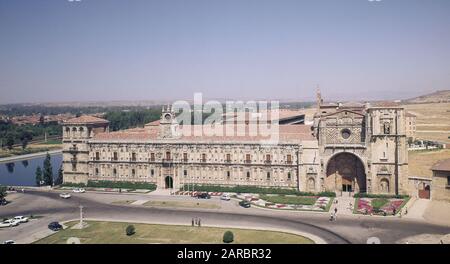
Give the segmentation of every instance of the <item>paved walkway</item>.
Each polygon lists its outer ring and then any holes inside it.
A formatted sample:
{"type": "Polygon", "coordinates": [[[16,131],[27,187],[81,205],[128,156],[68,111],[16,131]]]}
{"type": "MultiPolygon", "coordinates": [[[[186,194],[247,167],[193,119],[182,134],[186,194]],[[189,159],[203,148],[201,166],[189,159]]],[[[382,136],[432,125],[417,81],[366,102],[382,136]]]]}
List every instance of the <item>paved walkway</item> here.
{"type": "Polygon", "coordinates": [[[330,210],[330,212],[334,212],[335,208],[337,208],[337,215],[352,215],[352,212],[355,199],[353,197],[343,196],[340,196],[336,197],[333,205],[330,210]],[[337,199],[337,203],[336,205],[336,201],[337,199]],[[351,203],[351,207],[350,205],[351,203]]]}
{"type": "Polygon", "coordinates": [[[407,218],[420,220],[424,220],[424,218],[423,216],[429,204],[430,200],[426,199],[418,199],[408,208],[408,212],[407,215],[403,216],[403,217],[407,218]]]}
{"type": "Polygon", "coordinates": [[[48,153],[51,155],[62,153],[62,149],[58,149],[60,150],[53,150],[46,152],[42,152],[34,153],[23,155],[8,157],[4,158],[0,158],[0,163],[3,163],[17,161],[44,156],[48,153]]]}

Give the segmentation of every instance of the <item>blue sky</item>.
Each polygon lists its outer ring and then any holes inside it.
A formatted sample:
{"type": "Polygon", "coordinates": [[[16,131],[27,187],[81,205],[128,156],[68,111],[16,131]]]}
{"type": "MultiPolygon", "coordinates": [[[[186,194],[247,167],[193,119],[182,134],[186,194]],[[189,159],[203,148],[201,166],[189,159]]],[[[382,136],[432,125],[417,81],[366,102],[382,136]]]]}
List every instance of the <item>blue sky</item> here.
{"type": "Polygon", "coordinates": [[[76,3],[65,0],[0,0],[0,103],[61,101],[193,99],[193,92],[201,92],[208,98],[262,99],[267,98],[309,100],[315,97],[315,87],[319,84],[325,98],[341,100],[392,99],[411,97],[432,91],[450,88],[450,0],[383,0],[379,2],[364,0],[134,0],[82,0],[76,3]]]}

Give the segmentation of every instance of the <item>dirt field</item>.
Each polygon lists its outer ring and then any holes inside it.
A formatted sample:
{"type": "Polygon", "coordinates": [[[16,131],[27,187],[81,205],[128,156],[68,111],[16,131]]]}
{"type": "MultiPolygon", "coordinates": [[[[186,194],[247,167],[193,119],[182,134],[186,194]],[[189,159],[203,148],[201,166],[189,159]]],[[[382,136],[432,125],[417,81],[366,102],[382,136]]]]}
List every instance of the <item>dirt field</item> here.
{"type": "Polygon", "coordinates": [[[450,143],[450,139],[448,138],[450,135],[450,103],[433,103],[431,104],[416,104],[404,105],[405,109],[409,112],[417,116],[416,124],[417,132],[416,136],[419,139],[435,140],[443,142],[450,143]]]}
{"type": "Polygon", "coordinates": [[[446,159],[450,158],[450,149],[443,149],[445,150],[429,151],[409,151],[409,175],[411,176],[428,177],[432,178],[432,171],[430,170],[431,166],[439,160],[446,159]]]}

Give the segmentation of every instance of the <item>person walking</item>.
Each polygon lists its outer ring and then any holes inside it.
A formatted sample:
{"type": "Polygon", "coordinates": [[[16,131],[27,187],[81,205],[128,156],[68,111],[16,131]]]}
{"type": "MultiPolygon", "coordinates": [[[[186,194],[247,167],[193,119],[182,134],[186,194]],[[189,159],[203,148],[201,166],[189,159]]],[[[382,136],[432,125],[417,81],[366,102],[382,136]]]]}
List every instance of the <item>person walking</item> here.
{"type": "Polygon", "coordinates": [[[194,224],[194,218],[192,218],[192,222],[191,223],[193,228],[194,224]]]}

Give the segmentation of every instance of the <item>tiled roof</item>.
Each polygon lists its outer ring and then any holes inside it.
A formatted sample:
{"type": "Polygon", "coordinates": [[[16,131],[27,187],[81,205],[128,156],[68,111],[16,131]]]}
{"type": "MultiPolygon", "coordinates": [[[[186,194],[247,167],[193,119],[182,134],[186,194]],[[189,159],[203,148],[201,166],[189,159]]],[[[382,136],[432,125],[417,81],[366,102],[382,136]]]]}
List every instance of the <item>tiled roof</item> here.
{"type": "MultiPolygon", "coordinates": [[[[249,126],[245,126],[245,131],[242,136],[238,135],[237,130],[237,126],[235,126],[235,132],[230,134],[224,129],[222,130],[224,135],[215,135],[211,132],[208,136],[204,134],[212,129],[198,125],[193,125],[195,126],[184,127],[184,129],[190,129],[190,135],[185,135],[181,134],[176,140],[181,141],[217,142],[215,141],[224,142],[241,142],[270,140],[274,133],[270,133],[268,136],[262,135],[252,135],[249,131],[249,126]],[[203,135],[197,136],[194,131],[202,131],[203,128],[203,135]]],[[[153,141],[158,140],[159,127],[155,126],[150,126],[145,128],[131,129],[121,131],[100,133],[95,135],[93,139],[95,141],[153,141]]],[[[280,125],[278,135],[280,141],[287,142],[299,142],[302,140],[314,140],[311,130],[311,126],[303,125],[280,125]]],[[[226,128],[223,126],[217,126],[218,129],[226,128]]],[[[179,131],[182,131],[183,127],[179,126],[179,131]]]]}
{"type": "Polygon", "coordinates": [[[450,159],[444,159],[446,160],[441,160],[436,163],[432,166],[431,170],[438,171],[450,171],[450,159]]]}
{"type": "Polygon", "coordinates": [[[87,115],[83,115],[83,116],[78,117],[67,120],[65,123],[70,124],[102,124],[109,123],[109,121],[104,119],[92,116],[87,115]]]}

